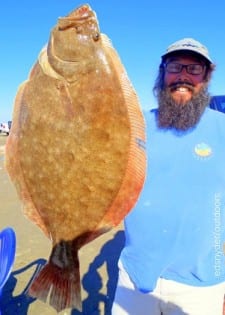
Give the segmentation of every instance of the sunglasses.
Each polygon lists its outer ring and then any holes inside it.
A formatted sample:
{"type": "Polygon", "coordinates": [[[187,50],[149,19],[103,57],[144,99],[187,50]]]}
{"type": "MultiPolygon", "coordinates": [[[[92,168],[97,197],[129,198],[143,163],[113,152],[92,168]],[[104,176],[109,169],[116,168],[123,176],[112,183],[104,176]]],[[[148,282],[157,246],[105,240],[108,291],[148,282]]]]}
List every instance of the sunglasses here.
{"type": "Polygon", "coordinates": [[[198,75],[202,74],[205,68],[205,66],[201,64],[190,64],[186,65],[174,62],[169,62],[165,64],[164,65],[164,66],[167,72],[170,73],[180,73],[183,69],[184,67],[186,70],[186,72],[192,75],[198,75]]]}

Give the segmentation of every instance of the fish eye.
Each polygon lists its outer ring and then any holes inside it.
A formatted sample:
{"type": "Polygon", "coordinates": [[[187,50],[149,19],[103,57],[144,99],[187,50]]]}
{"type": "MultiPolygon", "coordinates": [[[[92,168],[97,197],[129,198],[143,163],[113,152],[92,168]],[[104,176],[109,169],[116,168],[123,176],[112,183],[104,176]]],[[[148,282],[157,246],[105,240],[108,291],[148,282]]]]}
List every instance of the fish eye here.
{"type": "Polygon", "coordinates": [[[94,41],[98,41],[100,37],[100,35],[97,31],[93,36],[94,41]]]}

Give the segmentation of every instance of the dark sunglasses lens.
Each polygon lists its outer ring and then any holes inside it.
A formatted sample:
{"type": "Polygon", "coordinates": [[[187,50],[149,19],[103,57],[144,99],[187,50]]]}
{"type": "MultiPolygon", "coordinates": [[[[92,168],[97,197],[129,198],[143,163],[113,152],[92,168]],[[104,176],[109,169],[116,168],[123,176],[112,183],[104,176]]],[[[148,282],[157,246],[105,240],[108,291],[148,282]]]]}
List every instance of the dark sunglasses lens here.
{"type": "Polygon", "coordinates": [[[201,74],[203,71],[203,66],[199,64],[191,64],[193,65],[188,65],[187,67],[188,73],[196,75],[201,74]]]}
{"type": "Polygon", "coordinates": [[[182,65],[178,63],[169,63],[167,64],[166,65],[166,70],[170,73],[179,73],[181,71],[182,67],[182,65]]]}

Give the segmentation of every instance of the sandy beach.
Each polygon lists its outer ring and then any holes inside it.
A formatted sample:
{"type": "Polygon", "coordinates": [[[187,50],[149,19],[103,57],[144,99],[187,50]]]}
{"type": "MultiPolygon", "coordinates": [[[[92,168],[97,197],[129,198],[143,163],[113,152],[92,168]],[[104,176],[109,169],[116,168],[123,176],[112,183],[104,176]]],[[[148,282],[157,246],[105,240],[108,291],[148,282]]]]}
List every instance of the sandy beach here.
{"type": "MultiPolygon", "coordinates": [[[[0,198],[1,202],[0,207],[0,230],[8,226],[12,227],[16,234],[17,241],[15,261],[11,275],[3,289],[2,295],[0,298],[0,315],[54,315],[58,313],[49,305],[26,295],[27,288],[36,270],[42,266],[48,259],[51,251],[51,243],[37,226],[23,216],[21,203],[4,167],[4,152],[7,136],[0,133],[0,182],[1,186],[0,193],[0,198]]],[[[83,313],[76,310],[67,309],[57,314],[66,315],[77,315],[81,314],[90,315],[109,315],[117,281],[117,261],[124,242],[123,226],[122,225],[105,234],[81,249],[79,254],[81,274],[83,313]]]]}

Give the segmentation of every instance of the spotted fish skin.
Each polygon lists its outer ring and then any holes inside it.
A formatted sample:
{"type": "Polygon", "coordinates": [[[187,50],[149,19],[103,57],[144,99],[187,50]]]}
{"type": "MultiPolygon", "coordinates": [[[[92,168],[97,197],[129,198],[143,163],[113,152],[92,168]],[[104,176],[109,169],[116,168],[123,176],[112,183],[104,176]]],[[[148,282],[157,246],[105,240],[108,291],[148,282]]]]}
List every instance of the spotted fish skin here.
{"type": "Polygon", "coordinates": [[[29,294],[44,301],[49,297],[50,304],[58,311],[68,307],[81,308],[78,250],[84,245],[121,222],[125,215],[130,211],[137,201],[145,180],[146,161],[145,142],[145,124],[138,98],[118,55],[107,36],[100,33],[96,15],[88,5],[83,5],[65,17],[59,18],[56,26],[52,29],[48,44],[40,53],[38,60],[31,70],[28,80],[23,83],[18,90],[15,101],[12,127],[6,146],[6,167],[11,178],[24,205],[24,213],[52,240],[52,252],[48,262],[33,281],[29,290],[29,294]]]}

